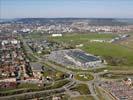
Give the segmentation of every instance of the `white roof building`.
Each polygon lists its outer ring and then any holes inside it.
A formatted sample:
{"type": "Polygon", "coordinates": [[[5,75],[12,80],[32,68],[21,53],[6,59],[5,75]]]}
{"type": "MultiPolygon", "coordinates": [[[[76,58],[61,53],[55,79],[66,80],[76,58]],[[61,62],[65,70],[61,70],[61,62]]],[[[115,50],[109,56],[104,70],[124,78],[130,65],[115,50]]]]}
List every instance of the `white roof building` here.
{"type": "Polygon", "coordinates": [[[52,37],[61,37],[63,35],[61,34],[52,34],[52,37]]]}

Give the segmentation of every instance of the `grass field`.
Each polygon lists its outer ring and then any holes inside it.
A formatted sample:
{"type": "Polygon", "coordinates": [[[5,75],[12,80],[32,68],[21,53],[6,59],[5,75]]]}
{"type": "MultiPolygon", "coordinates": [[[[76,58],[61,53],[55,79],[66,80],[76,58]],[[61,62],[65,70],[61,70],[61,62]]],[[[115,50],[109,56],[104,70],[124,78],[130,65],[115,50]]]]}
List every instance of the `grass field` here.
{"type": "Polygon", "coordinates": [[[114,38],[115,37],[117,36],[113,34],[68,34],[61,37],[49,37],[49,39],[57,42],[61,42],[62,44],[62,42],[67,43],[74,45],[80,44],[80,43],[85,44],[83,45],[85,46],[81,47],[81,49],[89,53],[91,53],[95,55],[101,56],[105,59],[107,60],[110,65],[125,66],[133,66],[133,50],[121,45],[117,43],[99,43],[93,42],[93,43],[88,40],[93,39],[105,39],[105,40],[114,38]]]}
{"type": "Polygon", "coordinates": [[[72,33],[74,34],[66,34],[61,37],[50,37],[52,36],[48,37],[49,40],[53,40],[58,42],[62,42],[75,44],[82,43],[86,43],[90,41],[92,39],[105,39],[106,40],[111,39],[117,36],[118,35],[108,34],[97,34],[93,33],[85,34],[78,34],[74,33],[76,34],[72,33]]]}
{"type": "Polygon", "coordinates": [[[122,79],[120,78],[124,79],[122,78],[132,77],[133,75],[133,73],[129,72],[131,73],[127,72],[129,73],[121,72],[110,72],[100,75],[102,78],[111,79],[122,79]]]}
{"type": "Polygon", "coordinates": [[[74,97],[70,100],[96,100],[91,96],[79,96],[78,97],[74,97]]]}
{"type": "Polygon", "coordinates": [[[94,79],[94,78],[91,74],[85,73],[81,73],[76,75],[75,74],[75,79],[82,81],[89,81],[94,79]]]}
{"type": "Polygon", "coordinates": [[[85,84],[77,84],[75,87],[71,88],[71,90],[76,91],[77,91],[82,95],[86,95],[90,94],[90,92],[89,87],[85,84]]]}
{"type": "Polygon", "coordinates": [[[23,35],[23,39],[28,40],[26,39],[37,40],[43,40],[47,38],[47,35],[40,32],[33,32],[29,34],[23,35]]]}
{"type": "Polygon", "coordinates": [[[96,87],[97,95],[100,100],[107,100],[105,99],[104,98],[102,94],[103,91],[100,90],[100,88],[96,87]]]}
{"type": "Polygon", "coordinates": [[[89,53],[93,53],[92,54],[104,57],[109,63],[111,63],[114,61],[115,64],[116,62],[116,65],[123,65],[132,66],[133,64],[133,50],[123,47],[117,44],[103,43],[91,43],[87,45],[85,45],[85,46],[80,49],[82,49],[87,52],[89,53]],[[112,59],[113,59],[112,62],[110,62],[111,60],[112,59]]]}
{"type": "Polygon", "coordinates": [[[70,81],[66,79],[67,80],[63,80],[57,81],[53,83],[46,87],[45,88],[46,90],[53,89],[60,88],[70,82],[70,81]]]}
{"type": "Polygon", "coordinates": [[[130,34],[130,37],[124,41],[121,41],[117,43],[120,44],[120,45],[125,47],[129,49],[132,49],[133,51],[133,34],[130,34]]]}

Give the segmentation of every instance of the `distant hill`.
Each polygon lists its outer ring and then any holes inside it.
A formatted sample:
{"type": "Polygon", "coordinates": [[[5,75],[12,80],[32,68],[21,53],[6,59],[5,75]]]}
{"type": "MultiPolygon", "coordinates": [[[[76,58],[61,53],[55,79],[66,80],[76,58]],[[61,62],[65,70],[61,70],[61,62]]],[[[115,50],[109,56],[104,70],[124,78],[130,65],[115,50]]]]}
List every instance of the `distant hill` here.
{"type": "Polygon", "coordinates": [[[102,26],[107,25],[111,26],[118,25],[128,25],[132,24],[133,26],[133,19],[122,19],[106,18],[21,18],[19,19],[14,19],[9,21],[5,21],[7,24],[7,22],[12,23],[10,22],[14,23],[18,23],[31,24],[38,24],[36,23],[41,24],[55,24],[60,23],[64,24],[62,23],[70,24],[74,22],[76,22],[81,21],[86,22],[90,25],[98,25],[102,26]]]}
{"type": "Polygon", "coordinates": [[[131,19],[118,19],[119,22],[124,22],[125,24],[125,22],[129,24],[132,24],[133,26],[133,18],[129,18],[131,19]]]}
{"type": "Polygon", "coordinates": [[[19,19],[0,19],[0,23],[10,23],[15,21],[19,19]]]}
{"type": "Polygon", "coordinates": [[[0,23],[4,22],[8,22],[12,20],[13,19],[0,19],[0,23]]]}

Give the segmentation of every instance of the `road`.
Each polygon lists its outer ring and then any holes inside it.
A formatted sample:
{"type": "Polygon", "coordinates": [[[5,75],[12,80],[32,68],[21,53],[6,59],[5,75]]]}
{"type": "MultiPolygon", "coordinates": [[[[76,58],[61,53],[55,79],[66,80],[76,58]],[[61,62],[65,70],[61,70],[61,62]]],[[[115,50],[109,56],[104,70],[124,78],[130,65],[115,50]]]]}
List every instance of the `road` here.
{"type": "Polygon", "coordinates": [[[0,97],[0,100],[18,100],[14,98],[17,98],[20,97],[18,98],[23,97],[21,98],[25,97],[27,98],[25,99],[30,99],[31,96],[37,94],[44,94],[53,92],[58,91],[56,92],[64,91],[66,90],[62,87],[63,88],[54,89],[41,91],[33,92],[31,92],[19,94],[8,96],[6,96],[0,97]]]}
{"type": "Polygon", "coordinates": [[[8,96],[6,96],[0,97],[0,100],[18,100],[14,98],[16,98],[20,97],[18,98],[22,97],[22,98],[26,96],[26,99],[31,99],[29,98],[34,96],[33,95],[38,94],[42,94],[46,95],[44,94],[49,94],[53,92],[53,93],[56,92],[60,92],[64,91],[65,93],[66,89],[67,89],[71,87],[71,86],[75,84],[75,82],[70,79],[70,82],[63,86],[63,87],[55,89],[48,90],[38,91],[34,92],[30,92],[19,94],[8,96]]]}
{"type": "MultiPolygon", "coordinates": [[[[73,80],[74,81],[78,84],[83,83],[83,84],[87,84],[90,90],[91,94],[95,99],[95,100],[99,100],[99,98],[97,96],[96,89],[95,91],[95,86],[93,85],[96,80],[96,75],[92,75],[94,76],[94,79],[90,81],[84,82],[86,81],[82,81],[76,80],[74,77],[73,80]]],[[[57,69],[57,70],[67,73],[71,74],[70,73],[74,75],[78,74],[77,73],[69,70],[65,68],[58,66],[52,63],[47,61],[46,64],[47,64],[52,67],[57,69]]],[[[92,72],[91,74],[93,74],[92,72]]]]}
{"type": "MultiPolygon", "coordinates": [[[[90,81],[85,82],[83,81],[76,80],[75,78],[71,79],[73,82],[74,84],[76,82],[78,85],[80,83],[87,84],[90,90],[91,94],[95,99],[95,100],[99,100],[98,96],[97,95],[96,88],[95,90],[95,85],[97,85],[99,83],[100,79],[98,76],[100,75],[98,74],[94,73],[96,74],[92,73],[91,73],[94,77],[94,79],[90,81]]],[[[65,73],[76,75],[77,73],[67,69],[67,68],[59,66],[48,61],[47,60],[45,61],[37,56],[33,55],[38,59],[38,62],[43,64],[44,62],[55,69],[61,71],[65,73]]],[[[31,49],[29,47],[26,42],[27,41],[23,41],[25,46],[28,48],[29,53],[32,53],[31,49]]],[[[69,87],[64,87],[66,86],[62,87],[68,92],[70,92],[69,89],[69,87]]],[[[70,93],[69,93],[70,95],[72,94],[70,93]]],[[[21,38],[23,38],[22,36],[21,38]]],[[[102,74],[101,72],[100,74],[102,74]]]]}

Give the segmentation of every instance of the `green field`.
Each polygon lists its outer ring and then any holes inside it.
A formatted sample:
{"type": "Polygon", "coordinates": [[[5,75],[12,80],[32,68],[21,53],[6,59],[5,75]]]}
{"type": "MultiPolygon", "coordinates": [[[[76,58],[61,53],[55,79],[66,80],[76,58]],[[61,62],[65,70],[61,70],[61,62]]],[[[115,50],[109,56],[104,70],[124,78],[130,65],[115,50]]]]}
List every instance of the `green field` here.
{"type": "Polygon", "coordinates": [[[132,77],[133,75],[133,73],[129,73],[128,71],[128,73],[122,72],[110,72],[100,75],[100,77],[108,79],[122,79],[120,78],[124,79],[122,78],[132,77]]]}
{"type": "Polygon", "coordinates": [[[67,43],[72,45],[76,45],[81,43],[85,45],[81,48],[81,49],[89,53],[91,53],[95,55],[100,56],[107,60],[108,64],[110,65],[117,66],[115,65],[120,66],[132,66],[133,64],[133,50],[126,47],[118,44],[119,43],[112,43],[114,44],[108,43],[99,43],[93,42],[93,43],[88,40],[95,39],[104,39],[106,40],[111,39],[117,36],[118,35],[110,34],[98,34],[92,33],[94,34],[68,34],[61,37],[49,37],[49,40],[55,41],[61,43],[67,43]]]}
{"type": "Polygon", "coordinates": [[[75,79],[82,81],[89,81],[94,79],[94,78],[91,74],[85,73],[79,73],[81,74],[76,74],[75,77],[75,79]]]}
{"type": "Polygon", "coordinates": [[[74,97],[70,100],[96,100],[91,96],[79,96],[78,97],[74,97]]]}
{"type": "Polygon", "coordinates": [[[69,83],[70,81],[66,79],[64,80],[62,80],[54,82],[51,84],[43,88],[47,89],[45,90],[53,89],[60,88],[65,85],[69,83]]]}
{"type": "Polygon", "coordinates": [[[0,96],[7,96],[12,95],[25,93],[29,92],[42,91],[51,89],[55,89],[60,88],[65,85],[69,83],[70,81],[66,79],[64,80],[56,81],[52,83],[48,84],[44,87],[45,86],[39,86],[36,84],[28,83],[24,83],[17,86],[19,87],[8,89],[0,89],[0,96]]]}
{"type": "Polygon", "coordinates": [[[120,45],[133,50],[133,34],[130,33],[130,37],[124,41],[121,41],[117,43],[120,44],[120,45]]]}
{"type": "Polygon", "coordinates": [[[82,95],[86,95],[91,94],[89,88],[86,84],[78,84],[74,87],[70,89],[73,91],[77,91],[82,95]]]}
{"type": "Polygon", "coordinates": [[[90,53],[94,54],[95,55],[101,56],[107,60],[110,65],[123,65],[132,66],[133,64],[133,50],[123,47],[117,44],[103,43],[91,43],[87,45],[85,45],[85,46],[80,49],[82,49],[87,52],[90,53]]]}
{"type": "Polygon", "coordinates": [[[39,32],[32,32],[32,33],[24,35],[23,36],[24,39],[28,39],[37,40],[41,40],[46,39],[46,34],[43,34],[39,32]]]}
{"type": "Polygon", "coordinates": [[[48,38],[49,40],[53,40],[58,42],[62,42],[76,44],[83,43],[84,44],[88,42],[92,39],[103,39],[107,40],[115,37],[118,35],[110,34],[98,34],[94,33],[84,34],[78,34],[74,33],[76,34],[72,33],[74,34],[66,34],[61,37],[53,37],[49,36],[48,38]]]}

